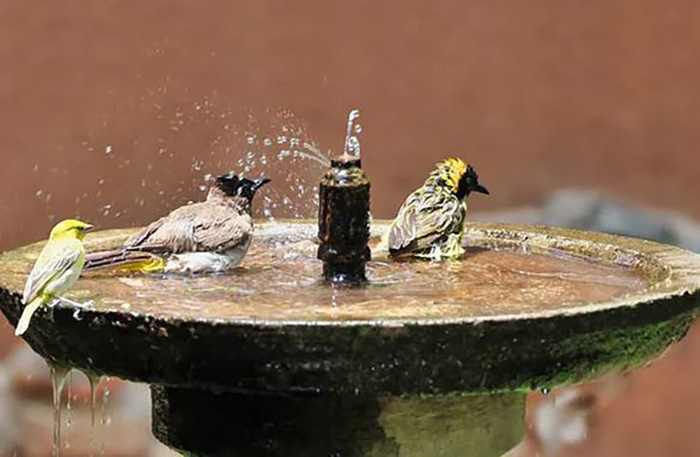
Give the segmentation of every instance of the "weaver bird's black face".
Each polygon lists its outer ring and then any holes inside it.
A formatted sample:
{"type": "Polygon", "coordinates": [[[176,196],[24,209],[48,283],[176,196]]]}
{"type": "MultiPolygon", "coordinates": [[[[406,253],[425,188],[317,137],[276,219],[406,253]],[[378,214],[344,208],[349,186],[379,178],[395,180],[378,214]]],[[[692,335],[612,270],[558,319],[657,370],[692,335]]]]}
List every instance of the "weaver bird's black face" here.
{"type": "Polygon", "coordinates": [[[239,196],[247,198],[251,201],[257,191],[266,184],[270,182],[269,178],[264,177],[252,180],[243,177],[239,177],[232,172],[227,174],[217,177],[216,181],[216,185],[229,196],[239,196]]]}
{"type": "Polygon", "coordinates": [[[484,187],[479,184],[478,176],[472,166],[468,166],[466,173],[460,178],[457,194],[458,198],[462,199],[469,195],[472,192],[477,192],[482,193],[488,195],[489,191],[484,187]]]}

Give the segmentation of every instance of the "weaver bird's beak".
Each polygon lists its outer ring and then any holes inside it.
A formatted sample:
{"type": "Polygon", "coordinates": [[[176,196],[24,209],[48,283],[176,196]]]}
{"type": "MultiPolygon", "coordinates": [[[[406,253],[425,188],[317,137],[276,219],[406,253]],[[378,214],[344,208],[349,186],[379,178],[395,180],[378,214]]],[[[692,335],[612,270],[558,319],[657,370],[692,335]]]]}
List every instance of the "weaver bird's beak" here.
{"type": "Polygon", "coordinates": [[[253,179],[253,183],[252,188],[254,192],[256,191],[271,181],[268,177],[264,177],[254,180],[253,179]]]}
{"type": "Polygon", "coordinates": [[[478,185],[472,190],[475,192],[481,193],[483,194],[490,195],[490,192],[484,187],[480,185],[478,185]]]}
{"type": "Polygon", "coordinates": [[[94,227],[93,225],[87,224],[82,228],[82,232],[85,233],[86,233],[92,230],[94,227]]]}

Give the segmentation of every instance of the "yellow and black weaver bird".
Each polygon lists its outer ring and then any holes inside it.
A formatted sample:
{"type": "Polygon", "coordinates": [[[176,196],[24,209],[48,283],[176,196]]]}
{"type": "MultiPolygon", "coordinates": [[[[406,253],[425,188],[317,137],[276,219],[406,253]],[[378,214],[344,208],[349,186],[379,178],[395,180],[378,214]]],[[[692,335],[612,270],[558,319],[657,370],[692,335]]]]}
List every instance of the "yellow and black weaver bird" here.
{"type": "Polygon", "coordinates": [[[122,271],[148,273],[155,272],[178,273],[220,273],[236,267],[245,256],[251,243],[254,228],[251,212],[252,200],[258,190],[270,181],[267,177],[253,180],[237,176],[232,172],[216,178],[215,185],[211,187],[205,201],[177,208],[168,215],[154,222],[129,239],[118,250],[88,253],[85,271],[108,267],[115,267],[122,271]]]}
{"type": "Polygon", "coordinates": [[[28,329],[32,316],[40,306],[50,304],[55,300],[62,300],[78,306],[83,306],[60,296],[66,292],[77,282],[85,263],[85,251],[82,242],[87,231],[91,229],[92,225],[73,219],[60,222],[52,230],[47,243],[41,252],[27,280],[23,295],[23,302],[25,306],[15,331],[15,335],[21,335],[28,329]]]}
{"type": "Polygon", "coordinates": [[[438,164],[422,186],[411,194],[405,200],[385,237],[384,243],[393,257],[413,256],[438,260],[458,259],[464,252],[462,245],[467,208],[466,199],[472,191],[489,195],[488,190],[479,183],[478,176],[473,167],[456,158],[450,158],[438,164]]]}

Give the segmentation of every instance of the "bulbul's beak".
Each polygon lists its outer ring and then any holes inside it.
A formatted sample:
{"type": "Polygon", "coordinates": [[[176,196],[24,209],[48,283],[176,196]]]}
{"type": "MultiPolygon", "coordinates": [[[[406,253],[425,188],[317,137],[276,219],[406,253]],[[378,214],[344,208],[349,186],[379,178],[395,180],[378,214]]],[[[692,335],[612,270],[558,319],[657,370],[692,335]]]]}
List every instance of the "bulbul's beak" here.
{"type": "Polygon", "coordinates": [[[256,191],[271,181],[269,178],[265,177],[261,178],[260,178],[253,181],[253,191],[256,191]]]}
{"type": "Polygon", "coordinates": [[[490,195],[490,192],[484,187],[480,185],[477,185],[474,190],[476,192],[482,193],[483,194],[490,195]]]}

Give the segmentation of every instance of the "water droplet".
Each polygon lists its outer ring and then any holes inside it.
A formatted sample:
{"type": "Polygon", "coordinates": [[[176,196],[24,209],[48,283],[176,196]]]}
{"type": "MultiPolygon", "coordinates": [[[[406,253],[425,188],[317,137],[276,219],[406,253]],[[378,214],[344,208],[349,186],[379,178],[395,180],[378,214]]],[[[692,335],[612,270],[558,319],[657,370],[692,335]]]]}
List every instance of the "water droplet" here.
{"type": "Polygon", "coordinates": [[[105,154],[111,154],[113,151],[113,149],[111,145],[107,145],[104,150],[105,154]]]}
{"type": "Polygon", "coordinates": [[[91,425],[94,429],[95,423],[97,403],[97,398],[98,390],[101,379],[101,377],[92,374],[88,374],[88,378],[90,383],[91,397],[91,425]]]}
{"type": "Polygon", "coordinates": [[[354,130],[357,135],[361,132],[361,126],[358,132],[359,123],[354,129],[355,122],[360,116],[360,111],[357,109],[352,109],[348,117],[346,136],[344,150],[344,154],[360,158],[360,145],[359,140],[353,133],[354,130]]]}
{"type": "Polygon", "coordinates": [[[59,457],[61,445],[61,398],[67,375],[69,371],[68,369],[51,365],[50,367],[52,384],[54,417],[53,432],[53,457],[59,457]]]}

